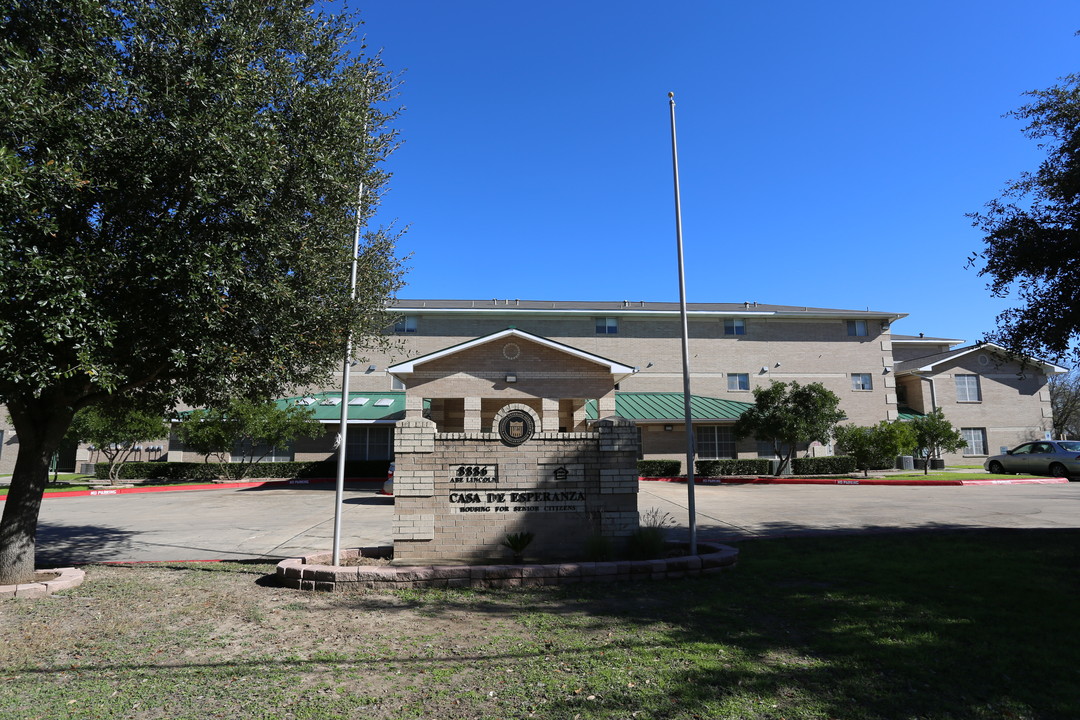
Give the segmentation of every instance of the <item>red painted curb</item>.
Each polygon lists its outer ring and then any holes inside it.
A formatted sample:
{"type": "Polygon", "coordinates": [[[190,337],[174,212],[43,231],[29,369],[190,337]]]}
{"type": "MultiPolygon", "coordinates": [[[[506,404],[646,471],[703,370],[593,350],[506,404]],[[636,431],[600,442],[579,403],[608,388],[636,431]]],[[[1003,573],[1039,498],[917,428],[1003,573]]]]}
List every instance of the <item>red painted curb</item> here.
{"type": "MultiPolygon", "coordinates": [[[[167,485],[155,486],[142,486],[93,489],[89,490],[44,492],[43,498],[98,496],[106,496],[158,492],[173,492],[282,486],[290,486],[332,483],[337,480],[317,478],[309,479],[299,479],[262,481],[171,486],[167,485]]],[[[383,483],[384,479],[374,478],[358,478],[354,479],[346,479],[346,483],[383,483]]],[[[0,495],[0,502],[6,501],[6,495],[0,495]]]]}
{"type": "MultiPolygon", "coordinates": [[[[984,485],[1038,484],[1060,484],[1070,482],[1065,478],[1034,478],[963,480],[929,480],[925,481],[881,478],[786,478],[759,477],[757,478],[695,478],[695,484],[710,485],[773,484],[838,485],[916,486],[951,486],[984,485]]],[[[686,477],[641,477],[640,480],[665,482],[686,483],[686,477]]]]}

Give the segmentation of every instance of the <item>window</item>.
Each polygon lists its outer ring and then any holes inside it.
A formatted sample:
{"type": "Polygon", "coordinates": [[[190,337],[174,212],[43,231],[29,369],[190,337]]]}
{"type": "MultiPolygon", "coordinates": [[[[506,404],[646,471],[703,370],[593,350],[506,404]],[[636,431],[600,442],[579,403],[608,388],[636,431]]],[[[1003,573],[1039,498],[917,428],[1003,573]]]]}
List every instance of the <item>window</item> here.
{"type": "Polygon", "coordinates": [[[346,446],[346,459],[350,461],[377,460],[392,460],[392,426],[386,425],[354,425],[350,424],[347,431],[346,446]]]}
{"type": "Polygon", "coordinates": [[[395,391],[401,391],[405,390],[405,385],[402,380],[395,376],[391,376],[391,389],[395,391]]]}
{"type": "Polygon", "coordinates": [[[733,428],[724,426],[703,426],[695,428],[696,454],[699,459],[706,459],[737,458],[733,428]]]}
{"type": "Polygon", "coordinates": [[[746,335],[745,322],[742,318],[724,319],[724,335],[746,335]]]}
{"type": "Polygon", "coordinates": [[[264,444],[254,445],[247,441],[240,441],[234,447],[230,455],[230,461],[234,463],[247,462],[288,462],[293,460],[293,452],[290,445],[282,448],[270,447],[264,444]]]}
{"type": "Polygon", "coordinates": [[[852,390],[863,391],[868,391],[873,389],[872,380],[872,375],[868,373],[851,373],[851,380],[852,390]]]}
{"type": "Polygon", "coordinates": [[[417,333],[417,317],[415,316],[406,315],[399,317],[394,326],[394,332],[399,334],[406,333],[417,333]]]}
{"type": "Polygon", "coordinates": [[[596,319],[596,334],[618,334],[618,318],[614,317],[601,317],[596,319]]]}
{"type": "Polygon", "coordinates": [[[957,402],[981,402],[981,396],[978,375],[958,374],[955,376],[956,386],[957,402]]]}
{"type": "Polygon", "coordinates": [[[728,381],[727,386],[729,391],[749,391],[749,373],[728,373],[728,381]]]}
{"type": "Polygon", "coordinates": [[[867,328],[866,320],[848,320],[846,323],[848,336],[868,336],[867,328]]]}
{"type": "Polygon", "coordinates": [[[987,441],[985,428],[961,428],[961,433],[966,442],[966,446],[963,450],[964,455],[987,455],[987,441]]]}

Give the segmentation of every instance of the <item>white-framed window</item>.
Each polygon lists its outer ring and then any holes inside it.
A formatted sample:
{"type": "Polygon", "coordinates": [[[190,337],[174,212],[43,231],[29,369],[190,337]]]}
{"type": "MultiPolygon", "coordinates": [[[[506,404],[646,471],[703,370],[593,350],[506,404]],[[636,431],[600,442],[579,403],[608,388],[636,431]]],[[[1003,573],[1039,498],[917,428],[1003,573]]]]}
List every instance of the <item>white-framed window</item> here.
{"type": "Polygon", "coordinates": [[[979,376],[972,374],[957,374],[955,377],[957,402],[981,402],[981,396],[979,380],[979,376]]]}
{"type": "Polygon", "coordinates": [[[696,451],[697,458],[706,459],[737,458],[736,446],[733,428],[725,426],[700,426],[694,428],[696,451]]]}
{"type": "Polygon", "coordinates": [[[402,380],[395,376],[391,376],[391,390],[398,391],[405,391],[405,385],[402,380]]]}
{"type": "Polygon", "coordinates": [[[595,321],[596,334],[618,334],[618,317],[597,317],[595,321]]]}
{"type": "Polygon", "coordinates": [[[400,316],[396,321],[394,327],[394,332],[400,334],[408,334],[417,332],[418,322],[417,316],[411,315],[406,315],[404,316],[400,316]]]}
{"type": "Polygon", "coordinates": [[[846,323],[848,336],[868,336],[867,324],[865,320],[847,320],[846,323]]]}
{"type": "Polygon", "coordinates": [[[745,335],[746,333],[745,320],[740,318],[728,318],[724,320],[724,335],[745,335]]]}
{"type": "Polygon", "coordinates": [[[868,391],[873,389],[872,375],[869,373],[851,373],[851,389],[857,391],[868,391]]]}
{"type": "Polygon", "coordinates": [[[292,461],[294,456],[291,446],[280,447],[269,447],[264,444],[253,445],[245,440],[235,444],[229,460],[234,463],[247,462],[287,462],[292,461]]]}
{"type": "Polygon", "coordinates": [[[392,451],[393,425],[356,425],[350,424],[347,431],[346,446],[346,459],[351,461],[358,460],[392,460],[392,451]]]}
{"type": "Polygon", "coordinates": [[[961,433],[966,442],[966,446],[963,450],[963,455],[987,455],[987,440],[985,428],[961,428],[961,433]]]}
{"type": "Polygon", "coordinates": [[[727,386],[729,391],[748,391],[750,388],[748,373],[728,373],[727,378],[727,386]]]}

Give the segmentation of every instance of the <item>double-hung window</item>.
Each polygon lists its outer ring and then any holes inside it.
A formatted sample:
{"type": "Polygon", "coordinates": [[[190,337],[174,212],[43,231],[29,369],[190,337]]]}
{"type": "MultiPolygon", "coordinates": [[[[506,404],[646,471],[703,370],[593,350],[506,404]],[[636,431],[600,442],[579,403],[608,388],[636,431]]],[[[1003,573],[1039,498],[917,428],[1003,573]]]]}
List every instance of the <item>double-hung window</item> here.
{"type": "Polygon", "coordinates": [[[598,317],[595,324],[596,334],[618,334],[618,317],[598,317]]]}
{"type": "Polygon", "coordinates": [[[739,335],[745,335],[746,333],[745,321],[740,318],[728,318],[724,320],[724,335],[732,336],[739,335]]]}
{"type": "Polygon", "coordinates": [[[957,374],[955,377],[957,402],[981,402],[981,395],[978,375],[968,374],[957,374]]]}
{"type": "Polygon", "coordinates": [[[729,391],[747,391],[750,389],[749,384],[749,373],[728,373],[727,378],[727,387],[729,391]]]}
{"type": "Polygon", "coordinates": [[[865,320],[848,320],[846,323],[848,336],[868,336],[867,324],[865,320]]]}
{"type": "Polygon", "coordinates": [[[868,391],[873,389],[872,376],[870,373],[851,373],[851,386],[852,390],[861,391],[868,391]]]}
{"type": "Polygon", "coordinates": [[[965,455],[987,455],[987,441],[985,428],[961,428],[961,433],[966,443],[963,453],[965,455]]]}
{"type": "Polygon", "coordinates": [[[394,332],[400,334],[409,334],[417,332],[417,316],[406,315],[404,316],[400,316],[396,321],[394,327],[394,332]]]}
{"type": "Polygon", "coordinates": [[[701,426],[694,429],[696,445],[696,454],[699,459],[706,459],[737,458],[733,428],[722,426],[701,426]]]}

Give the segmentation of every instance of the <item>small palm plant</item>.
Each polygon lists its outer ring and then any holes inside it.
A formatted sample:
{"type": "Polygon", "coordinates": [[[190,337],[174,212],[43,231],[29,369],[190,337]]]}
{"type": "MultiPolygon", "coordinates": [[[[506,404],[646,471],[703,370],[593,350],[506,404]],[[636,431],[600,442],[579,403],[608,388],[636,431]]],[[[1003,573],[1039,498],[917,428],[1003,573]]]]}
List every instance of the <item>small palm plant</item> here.
{"type": "Polygon", "coordinates": [[[534,538],[533,532],[519,532],[506,535],[505,540],[500,544],[512,551],[514,562],[520,563],[523,561],[525,549],[530,545],[534,538]]]}

